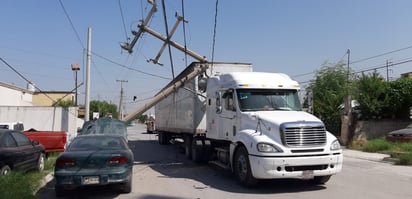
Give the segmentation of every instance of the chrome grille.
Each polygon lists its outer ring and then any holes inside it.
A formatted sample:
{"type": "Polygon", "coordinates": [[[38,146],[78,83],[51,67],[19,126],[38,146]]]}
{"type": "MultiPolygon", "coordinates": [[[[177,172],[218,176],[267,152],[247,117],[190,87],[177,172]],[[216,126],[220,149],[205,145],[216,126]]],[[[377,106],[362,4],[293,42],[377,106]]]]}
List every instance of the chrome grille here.
{"type": "Polygon", "coordinates": [[[302,123],[285,123],[281,125],[282,136],[283,140],[283,145],[291,147],[305,147],[322,146],[326,144],[326,132],[325,128],[323,124],[319,122],[306,122],[302,123]]]}

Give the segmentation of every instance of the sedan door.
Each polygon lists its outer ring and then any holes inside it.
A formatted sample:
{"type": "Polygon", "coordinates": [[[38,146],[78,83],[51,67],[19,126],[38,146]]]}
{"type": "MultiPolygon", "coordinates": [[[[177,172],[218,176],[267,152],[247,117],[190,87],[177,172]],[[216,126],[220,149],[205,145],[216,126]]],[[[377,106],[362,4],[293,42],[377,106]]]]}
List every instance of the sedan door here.
{"type": "Polygon", "coordinates": [[[12,132],[11,134],[16,141],[17,145],[17,149],[19,153],[20,151],[19,158],[19,165],[20,169],[25,170],[27,170],[36,167],[39,154],[39,153],[35,148],[29,138],[23,134],[19,132],[12,132]]]}

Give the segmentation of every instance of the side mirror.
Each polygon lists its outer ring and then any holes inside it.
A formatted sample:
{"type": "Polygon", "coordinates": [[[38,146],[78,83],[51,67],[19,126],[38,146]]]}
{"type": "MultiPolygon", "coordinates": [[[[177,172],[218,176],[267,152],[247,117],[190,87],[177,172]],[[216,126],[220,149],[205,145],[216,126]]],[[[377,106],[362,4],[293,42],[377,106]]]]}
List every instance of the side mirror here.
{"type": "Polygon", "coordinates": [[[33,140],[32,143],[33,146],[39,145],[40,144],[39,141],[35,140],[33,140]]]}
{"type": "Polygon", "coordinates": [[[220,106],[216,106],[216,113],[221,113],[222,111],[222,107],[220,106]]]}

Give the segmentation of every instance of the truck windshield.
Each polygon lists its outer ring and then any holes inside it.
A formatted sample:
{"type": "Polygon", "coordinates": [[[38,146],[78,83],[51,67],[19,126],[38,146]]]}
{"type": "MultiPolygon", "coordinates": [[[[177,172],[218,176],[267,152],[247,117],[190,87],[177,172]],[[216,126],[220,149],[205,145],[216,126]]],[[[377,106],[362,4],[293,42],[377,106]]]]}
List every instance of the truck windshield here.
{"type": "Polygon", "coordinates": [[[297,90],[269,89],[237,89],[237,94],[240,110],[244,112],[249,111],[271,111],[275,110],[294,111],[300,111],[301,107],[297,90]]]}

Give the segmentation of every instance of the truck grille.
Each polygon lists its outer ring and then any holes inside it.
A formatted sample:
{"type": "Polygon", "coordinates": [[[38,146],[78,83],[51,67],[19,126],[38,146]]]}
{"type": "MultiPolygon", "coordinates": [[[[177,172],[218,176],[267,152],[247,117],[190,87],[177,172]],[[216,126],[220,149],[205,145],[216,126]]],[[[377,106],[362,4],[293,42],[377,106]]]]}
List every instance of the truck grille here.
{"type": "Polygon", "coordinates": [[[291,123],[285,123],[281,125],[282,139],[284,145],[290,147],[307,147],[322,146],[326,144],[326,132],[325,128],[323,124],[319,122],[303,122],[305,123],[297,122],[291,123]]]}

